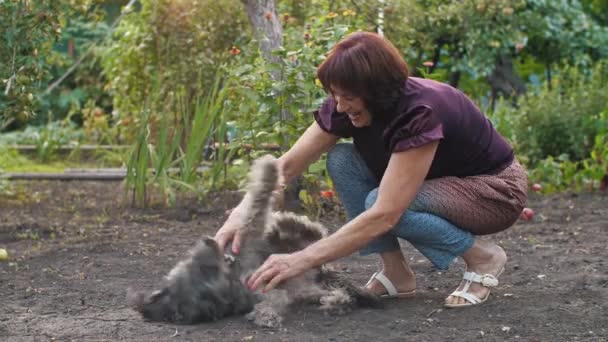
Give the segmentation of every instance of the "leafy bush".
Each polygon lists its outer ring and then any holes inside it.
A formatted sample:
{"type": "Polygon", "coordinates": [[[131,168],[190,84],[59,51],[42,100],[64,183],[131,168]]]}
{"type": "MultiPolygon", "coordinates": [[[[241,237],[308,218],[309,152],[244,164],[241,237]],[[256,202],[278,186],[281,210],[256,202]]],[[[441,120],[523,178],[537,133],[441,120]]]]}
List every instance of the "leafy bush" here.
{"type": "Polygon", "coordinates": [[[518,29],[518,14],[525,6],[525,0],[470,1],[416,0],[399,0],[390,2],[387,8],[386,36],[408,53],[407,61],[414,66],[419,66],[424,61],[433,61],[435,65],[441,66],[451,71],[458,71],[470,74],[475,78],[486,76],[492,71],[497,57],[510,52],[515,44],[520,41],[521,35],[518,29]]]}
{"type": "Polygon", "coordinates": [[[608,108],[608,94],[605,90],[608,85],[608,63],[604,62],[597,65],[592,71],[590,76],[583,75],[576,67],[566,67],[561,71],[552,88],[546,86],[520,100],[519,107],[511,110],[513,127],[505,134],[511,138],[520,154],[526,156],[528,165],[532,167],[538,162],[550,156],[568,155],[571,160],[581,160],[588,156],[593,146],[595,137],[606,123],[606,119],[601,118],[600,113],[608,108]]]}
{"type": "MultiPolygon", "coordinates": [[[[596,135],[592,151],[588,157],[579,161],[571,161],[567,155],[562,155],[556,158],[550,156],[545,159],[540,161],[535,168],[530,170],[529,175],[531,182],[539,183],[543,183],[543,192],[548,193],[567,190],[582,191],[592,191],[597,189],[606,190],[608,177],[608,134],[604,133],[596,135]]],[[[605,120],[608,116],[608,111],[602,115],[605,120]]]]}
{"type": "MultiPolygon", "coordinates": [[[[160,77],[160,87],[158,96],[162,99],[172,97],[179,88],[186,90],[184,99],[192,109],[196,95],[210,87],[217,67],[228,55],[229,49],[248,29],[245,13],[238,0],[219,1],[207,0],[192,1],[188,0],[141,0],[141,11],[127,14],[120,23],[115,32],[115,39],[106,50],[102,58],[103,69],[109,81],[109,88],[114,97],[114,109],[118,125],[122,125],[126,132],[124,138],[133,140],[138,117],[145,105],[148,97],[153,95],[154,78],[160,77]]],[[[151,108],[154,113],[160,108],[151,108]]]]}
{"type": "Polygon", "coordinates": [[[327,95],[321,86],[319,81],[315,79],[316,68],[323,60],[326,54],[343,36],[352,31],[354,27],[361,27],[360,18],[353,10],[345,10],[339,13],[331,12],[309,17],[307,22],[293,21],[288,13],[284,13],[284,47],[279,51],[275,51],[275,55],[279,57],[279,63],[269,63],[260,56],[256,42],[252,42],[236,51],[226,70],[234,84],[230,92],[226,103],[229,122],[239,133],[235,146],[250,145],[258,147],[264,144],[276,144],[285,148],[292,145],[295,141],[312,122],[312,111],[316,110],[327,95]],[[280,79],[273,79],[271,75],[277,70],[280,79]],[[287,119],[280,116],[284,112],[290,113],[287,119]]]}
{"type": "Polygon", "coordinates": [[[567,61],[571,64],[588,67],[593,60],[608,57],[608,28],[598,25],[591,16],[586,14],[581,1],[526,0],[526,10],[522,13],[521,23],[528,40],[528,51],[547,65],[567,61]]]}
{"type": "Polygon", "coordinates": [[[53,62],[50,58],[54,42],[61,36],[63,24],[67,18],[77,13],[85,13],[90,19],[98,13],[90,10],[94,0],[74,0],[68,1],[50,0],[28,1],[2,1],[0,8],[0,34],[3,38],[3,45],[0,51],[0,77],[2,88],[0,92],[0,131],[14,121],[26,121],[37,113],[40,105],[36,96],[38,92],[45,88],[48,83],[53,62]]]}
{"type": "MultiPolygon", "coordinates": [[[[52,67],[50,72],[54,80],[61,80],[61,83],[53,83],[53,88],[37,96],[40,102],[40,108],[36,117],[31,120],[29,124],[38,125],[43,124],[50,120],[61,120],[70,115],[77,125],[83,124],[85,112],[100,108],[108,121],[112,108],[112,99],[106,90],[107,81],[102,71],[99,58],[104,45],[100,45],[109,34],[110,26],[104,22],[93,21],[86,16],[79,15],[73,17],[66,23],[61,36],[55,45],[54,50],[48,55],[48,60],[52,67]],[[66,74],[69,70],[74,70],[70,73],[66,74]]],[[[98,136],[92,136],[90,142],[98,142],[98,136]]]]}

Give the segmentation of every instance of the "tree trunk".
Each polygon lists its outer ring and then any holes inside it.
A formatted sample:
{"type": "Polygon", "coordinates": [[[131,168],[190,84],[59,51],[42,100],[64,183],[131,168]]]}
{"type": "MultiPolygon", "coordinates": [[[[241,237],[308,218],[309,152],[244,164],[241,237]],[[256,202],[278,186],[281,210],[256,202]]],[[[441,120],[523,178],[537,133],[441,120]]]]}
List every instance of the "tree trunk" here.
{"type": "MultiPolygon", "coordinates": [[[[278,62],[279,60],[277,56],[272,55],[272,51],[282,47],[282,27],[277,12],[274,0],[241,0],[246,8],[249,20],[254,32],[254,34],[259,43],[264,58],[269,62],[278,62]]],[[[279,80],[281,77],[279,70],[272,70],[271,75],[274,80],[279,80]]]]}
{"type": "MultiPolygon", "coordinates": [[[[259,43],[263,56],[268,63],[275,63],[280,65],[281,62],[279,57],[272,54],[273,51],[282,47],[282,27],[277,12],[274,0],[241,0],[246,7],[249,20],[254,32],[254,34],[259,43]]],[[[280,69],[275,68],[271,68],[271,78],[276,81],[281,81],[282,77],[280,69]]],[[[280,114],[280,119],[284,121],[291,118],[290,113],[283,109],[280,114]]]]}
{"type": "MultiPolygon", "coordinates": [[[[279,57],[272,54],[273,51],[282,47],[282,26],[279,19],[274,0],[240,0],[245,5],[250,23],[254,32],[254,36],[258,40],[263,56],[268,63],[276,63],[280,65],[281,62],[279,57]]],[[[284,203],[287,203],[288,208],[299,206],[299,191],[301,187],[300,183],[301,179],[297,179],[297,181],[290,184],[285,194],[284,203]]],[[[281,81],[282,77],[280,69],[272,68],[270,72],[273,80],[277,81],[281,81]]],[[[281,122],[288,122],[291,118],[291,114],[283,108],[279,114],[281,122]]],[[[288,140],[284,132],[282,151],[286,151],[290,147],[286,145],[288,140]]]]}

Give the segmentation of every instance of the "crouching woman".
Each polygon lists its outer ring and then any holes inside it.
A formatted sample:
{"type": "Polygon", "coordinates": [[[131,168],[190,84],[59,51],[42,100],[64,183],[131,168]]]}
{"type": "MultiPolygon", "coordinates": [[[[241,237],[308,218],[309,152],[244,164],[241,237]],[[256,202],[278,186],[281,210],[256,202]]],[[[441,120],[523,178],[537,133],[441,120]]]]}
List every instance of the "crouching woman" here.
{"type": "MultiPolygon", "coordinates": [[[[374,274],[366,286],[368,290],[385,297],[407,297],[415,294],[417,278],[402,254],[399,239],[406,240],[440,269],[446,269],[459,256],[465,261],[466,269],[462,282],[445,300],[445,307],[456,308],[480,304],[488,298],[491,287],[496,286],[507,261],[505,251],[496,244],[480,240],[477,236],[497,233],[510,227],[518,218],[526,202],[527,175],[514,156],[513,149],[472,101],[460,91],[446,84],[409,76],[407,65],[393,45],[386,39],[373,33],[357,32],[344,38],[330,52],[316,73],[329,96],[314,116],[315,120],[289,151],[279,158],[279,167],[283,180],[287,182],[300,174],[324,153],[328,151],[327,168],[347,213],[349,221],[334,233],[302,250],[291,254],[273,255],[249,278],[248,285],[253,289],[272,289],[284,280],[302,273],[306,270],[348,255],[359,250],[363,255],[379,254],[383,268],[374,274]],[[338,143],[340,138],[352,138],[352,143],[338,143]]],[[[222,247],[232,241],[232,250],[238,254],[242,216],[238,206],[215,236],[222,247]]]]}

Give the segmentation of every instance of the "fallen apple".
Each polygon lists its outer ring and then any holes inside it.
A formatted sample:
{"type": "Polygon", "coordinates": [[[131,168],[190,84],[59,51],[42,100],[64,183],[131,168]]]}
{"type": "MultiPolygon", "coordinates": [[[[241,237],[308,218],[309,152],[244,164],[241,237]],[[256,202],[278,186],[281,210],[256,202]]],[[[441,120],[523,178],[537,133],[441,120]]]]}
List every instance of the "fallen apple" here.
{"type": "Polygon", "coordinates": [[[8,259],[8,254],[6,249],[2,248],[0,248],[0,261],[4,261],[8,259]]]}
{"type": "Polygon", "coordinates": [[[320,193],[321,197],[329,199],[333,198],[334,193],[333,192],[332,190],[327,190],[325,191],[321,191],[320,193]]]}
{"type": "Polygon", "coordinates": [[[540,184],[536,183],[532,185],[532,190],[536,192],[538,192],[542,190],[542,186],[540,184]]]}
{"type": "Polygon", "coordinates": [[[534,211],[530,208],[524,208],[521,213],[520,216],[520,218],[527,221],[532,219],[533,218],[535,214],[534,211]]]}

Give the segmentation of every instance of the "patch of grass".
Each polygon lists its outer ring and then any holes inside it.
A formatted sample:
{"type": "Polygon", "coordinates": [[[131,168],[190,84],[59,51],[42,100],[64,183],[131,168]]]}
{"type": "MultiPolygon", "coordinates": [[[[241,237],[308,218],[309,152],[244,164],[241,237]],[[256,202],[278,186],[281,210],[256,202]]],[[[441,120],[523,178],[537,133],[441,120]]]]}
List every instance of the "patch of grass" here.
{"type": "Polygon", "coordinates": [[[71,168],[93,168],[98,167],[93,163],[84,163],[72,161],[52,161],[42,162],[28,158],[28,157],[21,154],[15,150],[0,146],[0,170],[8,173],[11,172],[42,172],[47,173],[62,172],[66,169],[71,168]]]}

